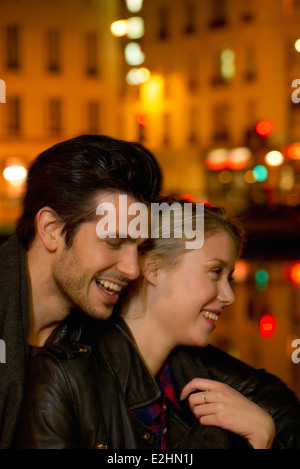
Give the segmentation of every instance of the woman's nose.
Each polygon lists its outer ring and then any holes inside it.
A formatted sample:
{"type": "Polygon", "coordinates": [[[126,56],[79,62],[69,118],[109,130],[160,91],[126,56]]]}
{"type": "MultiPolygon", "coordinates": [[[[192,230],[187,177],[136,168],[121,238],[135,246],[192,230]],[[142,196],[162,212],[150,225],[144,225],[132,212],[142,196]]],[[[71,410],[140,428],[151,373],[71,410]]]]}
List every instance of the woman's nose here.
{"type": "Polygon", "coordinates": [[[231,305],[235,300],[235,296],[231,286],[229,282],[227,281],[223,283],[222,284],[219,289],[218,296],[219,301],[220,301],[227,306],[231,305]]]}

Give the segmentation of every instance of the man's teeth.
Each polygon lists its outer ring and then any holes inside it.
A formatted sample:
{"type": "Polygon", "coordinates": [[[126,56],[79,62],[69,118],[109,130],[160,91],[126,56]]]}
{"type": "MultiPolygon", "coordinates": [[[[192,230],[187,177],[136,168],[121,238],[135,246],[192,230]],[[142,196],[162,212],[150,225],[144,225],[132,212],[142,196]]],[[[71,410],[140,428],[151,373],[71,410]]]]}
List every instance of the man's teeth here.
{"type": "Polygon", "coordinates": [[[207,318],[212,319],[210,320],[217,321],[218,319],[218,315],[214,313],[207,311],[202,311],[202,315],[207,318]]]}
{"type": "Polygon", "coordinates": [[[98,282],[103,288],[109,292],[113,293],[120,292],[122,288],[120,285],[114,283],[107,280],[97,280],[97,284],[98,282]]]}

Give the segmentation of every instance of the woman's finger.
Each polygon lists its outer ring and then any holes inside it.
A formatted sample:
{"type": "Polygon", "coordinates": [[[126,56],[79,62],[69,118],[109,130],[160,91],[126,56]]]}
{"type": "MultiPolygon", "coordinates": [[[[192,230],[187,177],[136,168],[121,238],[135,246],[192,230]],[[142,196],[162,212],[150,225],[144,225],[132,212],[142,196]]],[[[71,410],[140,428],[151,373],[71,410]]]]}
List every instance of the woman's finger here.
{"type": "Polygon", "coordinates": [[[184,400],[185,399],[193,392],[197,391],[201,391],[204,393],[215,388],[218,384],[216,381],[202,378],[195,378],[191,381],[183,388],[180,396],[180,400],[184,400]]]}

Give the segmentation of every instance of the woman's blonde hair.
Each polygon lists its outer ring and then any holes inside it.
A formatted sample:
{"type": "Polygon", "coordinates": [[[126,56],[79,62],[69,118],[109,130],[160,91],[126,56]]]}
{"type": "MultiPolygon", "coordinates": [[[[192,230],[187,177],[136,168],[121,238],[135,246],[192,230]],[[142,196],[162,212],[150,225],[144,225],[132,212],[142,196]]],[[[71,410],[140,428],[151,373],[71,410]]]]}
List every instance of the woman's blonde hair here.
{"type": "MultiPolygon", "coordinates": [[[[196,218],[199,213],[196,203],[189,202],[185,199],[177,199],[173,197],[160,197],[156,202],[164,207],[173,207],[168,212],[170,222],[167,224],[162,222],[164,215],[163,210],[156,214],[156,219],[151,222],[156,225],[155,233],[150,235],[148,239],[143,242],[139,249],[141,256],[145,256],[157,259],[161,261],[165,268],[175,266],[180,255],[186,252],[185,243],[191,240],[186,237],[184,226],[184,222],[191,226],[194,232],[198,226],[196,218]],[[186,213],[184,205],[189,203],[188,219],[186,213]],[[178,236],[179,231],[182,235],[178,236]]],[[[204,224],[202,228],[204,233],[204,239],[217,232],[224,230],[230,234],[237,248],[237,255],[240,256],[244,247],[246,238],[245,231],[240,222],[228,207],[220,206],[216,206],[204,203],[203,218],[202,220],[204,224]]]]}

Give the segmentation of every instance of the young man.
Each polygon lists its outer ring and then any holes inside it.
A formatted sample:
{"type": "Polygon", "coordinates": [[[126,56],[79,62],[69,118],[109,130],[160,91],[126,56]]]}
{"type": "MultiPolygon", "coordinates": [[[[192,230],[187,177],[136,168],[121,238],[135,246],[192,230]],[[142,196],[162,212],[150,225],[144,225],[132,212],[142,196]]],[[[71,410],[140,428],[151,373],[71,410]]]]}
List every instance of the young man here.
{"type": "Polygon", "coordinates": [[[41,347],[50,337],[56,326],[68,316],[72,310],[79,310],[97,319],[105,319],[109,317],[117,300],[130,281],[138,277],[139,273],[137,250],[139,241],[128,237],[123,227],[116,225],[116,238],[100,238],[97,233],[98,217],[96,211],[99,204],[108,203],[115,208],[117,221],[119,213],[119,195],[126,195],[127,208],[134,202],[149,202],[158,195],[161,185],[161,173],[157,162],[152,154],[140,145],[102,136],[85,135],[57,144],[40,154],[29,169],[23,214],[18,222],[16,234],[0,250],[0,338],[5,345],[5,363],[0,363],[0,448],[10,447],[23,396],[27,359],[33,347],[41,347]]]}

